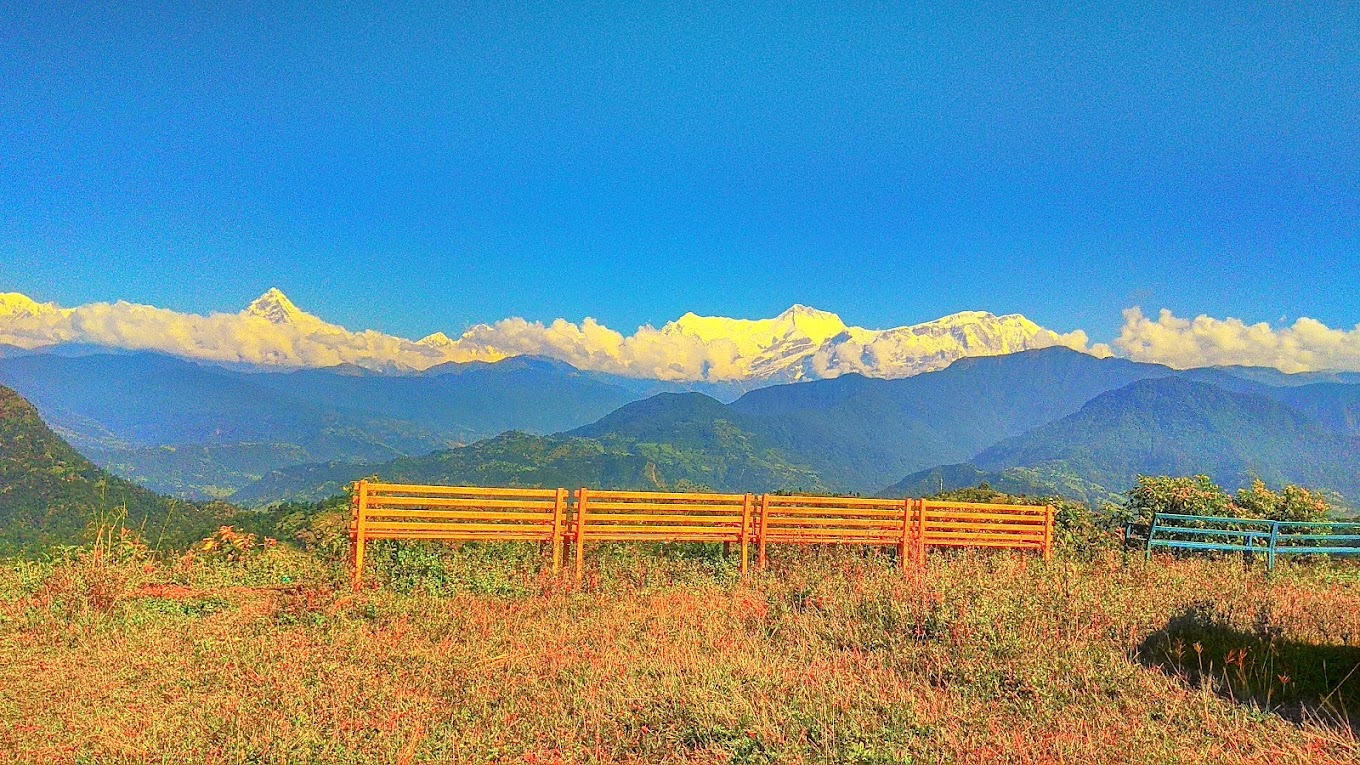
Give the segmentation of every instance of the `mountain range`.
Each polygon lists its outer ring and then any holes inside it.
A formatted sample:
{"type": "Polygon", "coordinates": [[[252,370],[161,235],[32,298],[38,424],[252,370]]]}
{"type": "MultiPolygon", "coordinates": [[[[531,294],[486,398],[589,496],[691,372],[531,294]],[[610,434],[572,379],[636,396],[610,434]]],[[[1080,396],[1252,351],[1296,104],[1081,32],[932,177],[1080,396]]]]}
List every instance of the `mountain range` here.
{"type": "Polygon", "coordinates": [[[699,348],[704,371],[663,380],[580,368],[556,358],[512,354],[495,360],[439,361],[462,344],[438,333],[415,342],[428,365],[378,364],[379,351],[411,342],[376,333],[350,333],[301,310],[274,289],[237,314],[198,317],[125,304],[63,309],[9,296],[0,301],[0,337],[32,339],[44,326],[79,326],[54,346],[0,346],[0,380],[27,398],[58,433],[98,465],[157,492],[193,500],[224,499],[254,505],[332,491],[369,471],[444,480],[476,475],[515,483],[577,474],[635,488],[692,486],[880,493],[990,481],[1101,501],[1124,489],[1137,470],[1201,467],[1233,483],[1248,475],[1278,480],[1305,480],[1350,495],[1350,445],[1360,433],[1360,381],[1354,373],[1291,373],[1248,367],[1181,370],[1073,350],[1023,317],[965,313],[917,326],[875,332],[847,326],[835,315],[797,305],[774,319],[742,320],[686,315],[659,330],[641,329],[611,356],[655,349],[699,348]],[[166,353],[110,348],[90,326],[127,327],[122,312],[149,326],[180,321],[181,335],[210,350],[251,345],[258,351],[209,362],[166,353]],[[1293,426],[1281,415],[1270,422],[1294,439],[1285,451],[1272,447],[1236,396],[1256,397],[1301,420],[1293,426]],[[1228,397],[1211,398],[1204,390],[1152,397],[1135,384],[1171,378],[1210,387],[1228,397]],[[335,347],[357,349],[362,359],[315,367],[335,347]],[[1095,407],[1126,407],[1122,420],[1095,407]],[[1140,437],[1153,444],[1135,454],[1140,437]]]}
{"type": "Polygon", "coordinates": [[[559,362],[518,357],[494,363],[444,364],[415,375],[382,375],[351,367],[283,372],[247,372],[204,365],[158,354],[129,353],[84,355],[30,354],[0,358],[0,380],[30,400],[57,431],[95,462],[155,490],[192,499],[223,498],[273,470],[292,465],[326,461],[380,461],[458,446],[511,429],[551,432],[580,425],[652,392],[655,386],[612,382],[608,376],[581,372],[559,362]]]}
{"type": "Polygon", "coordinates": [[[1344,505],[1360,499],[1360,435],[1349,416],[1360,386],[1333,383],[1269,386],[1231,369],[1181,371],[1055,349],[960,361],[942,371],[894,382],[849,375],[832,380],[764,388],[726,404],[700,394],[665,394],[629,404],[591,424],[549,436],[507,435],[498,440],[378,465],[331,464],[278,470],[236,495],[243,504],[264,504],[286,498],[319,498],[362,476],[453,483],[493,477],[511,485],[577,485],[598,485],[659,489],[686,486],[735,491],[791,490],[923,495],[985,482],[1012,493],[1066,496],[1094,503],[1114,499],[1141,473],[1208,474],[1235,489],[1258,477],[1273,485],[1290,482],[1333,491],[1344,505]],[[507,443],[531,446],[518,461],[505,459],[507,443]],[[581,458],[616,460],[614,473],[581,458]]]}
{"type": "Polygon", "coordinates": [[[1259,478],[1271,485],[1296,483],[1332,492],[1342,506],[1355,506],[1360,491],[1360,386],[1336,375],[1297,377],[1237,368],[1178,370],[1053,348],[957,361],[943,370],[891,381],[858,375],[760,388],[732,400],[575,369],[559,361],[525,358],[443,365],[418,373],[390,375],[352,367],[284,372],[247,372],[135,352],[6,353],[0,360],[0,382],[20,384],[36,407],[6,388],[0,401],[0,548],[11,550],[84,538],[95,519],[125,506],[131,522],[190,540],[235,512],[224,504],[166,499],[137,483],[192,497],[226,496],[240,508],[330,497],[361,476],[416,482],[675,490],[842,492],[916,496],[985,483],[1009,493],[1064,496],[1094,503],[1117,500],[1139,474],[1206,474],[1233,489],[1259,478]],[[103,465],[136,483],[107,473],[61,439],[62,435],[103,465]]]}
{"type": "MultiPolygon", "coordinates": [[[[0,380],[31,400],[51,425],[94,462],[156,491],[190,499],[226,498],[274,470],[318,462],[377,462],[464,445],[510,430],[546,435],[589,423],[624,404],[663,392],[697,391],[728,403],[745,393],[781,382],[864,375],[894,380],[945,367],[957,359],[1086,342],[1083,335],[1059,336],[1022,317],[966,312],[914,326],[877,331],[848,326],[836,315],[797,304],[772,319],[748,320],[687,314],[657,330],[646,326],[626,338],[587,320],[579,326],[559,321],[545,327],[517,320],[473,327],[454,340],[438,332],[414,342],[372,331],[352,332],[303,311],[277,289],[271,289],[236,314],[195,315],[120,302],[63,308],[14,293],[0,295],[0,380]]],[[[848,481],[855,486],[889,478],[889,472],[867,470],[848,481]]],[[[896,460],[886,465],[891,472],[920,465],[896,460]]]]}
{"type": "MultiPolygon", "coordinates": [[[[493,362],[516,356],[550,357],[579,369],[644,380],[728,384],[747,390],[761,385],[858,373],[873,377],[898,378],[942,368],[960,357],[1003,354],[1058,345],[1086,349],[1084,332],[1062,334],[1043,328],[1023,316],[969,311],[910,326],[876,330],[846,325],[837,315],[797,304],[775,317],[754,320],[686,314],[658,329],[645,325],[627,337],[588,318],[578,324],[559,319],[547,324],[514,318],[473,326],[454,338],[439,331],[414,341],[371,330],[353,332],[302,310],[277,289],[270,289],[238,313],[198,315],[127,303],[97,303],[71,308],[38,302],[18,293],[0,294],[0,345],[29,349],[75,345],[153,352],[230,366],[272,370],[350,366],[398,374],[424,370],[451,362],[493,362]]],[[[1105,347],[1091,348],[1096,355],[1109,355],[1105,347]]]]}

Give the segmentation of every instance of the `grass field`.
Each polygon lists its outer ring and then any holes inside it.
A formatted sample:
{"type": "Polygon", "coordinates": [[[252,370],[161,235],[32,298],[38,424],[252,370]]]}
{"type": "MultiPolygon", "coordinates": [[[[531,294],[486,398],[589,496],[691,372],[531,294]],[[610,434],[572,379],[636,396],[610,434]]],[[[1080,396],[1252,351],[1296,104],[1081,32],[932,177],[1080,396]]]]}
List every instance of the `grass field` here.
{"type": "Polygon", "coordinates": [[[131,545],[44,562],[9,561],[0,566],[0,754],[15,762],[372,762],[641,763],[1190,762],[1344,762],[1360,756],[1348,716],[1359,710],[1360,568],[1292,562],[1271,578],[1235,559],[1144,561],[1109,550],[1089,561],[1060,557],[1050,565],[1018,552],[932,554],[927,573],[904,580],[890,557],[847,550],[780,552],[770,572],[739,581],[732,564],[706,548],[601,551],[580,591],[539,574],[540,552],[531,547],[443,549],[375,544],[375,586],[357,594],[346,588],[340,563],[285,547],[257,550],[240,562],[194,558],[155,560],[131,545]]]}

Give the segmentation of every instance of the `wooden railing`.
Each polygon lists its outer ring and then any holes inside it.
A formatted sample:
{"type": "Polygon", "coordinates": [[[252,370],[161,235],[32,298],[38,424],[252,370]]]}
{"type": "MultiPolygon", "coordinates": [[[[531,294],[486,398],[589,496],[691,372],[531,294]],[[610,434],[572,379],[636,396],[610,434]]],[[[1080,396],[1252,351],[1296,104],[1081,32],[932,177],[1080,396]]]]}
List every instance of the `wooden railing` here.
{"type": "Polygon", "coordinates": [[[919,554],[924,555],[925,547],[979,547],[1033,549],[1041,552],[1045,560],[1051,559],[1053,531],[1053,508],[1048,506],[1010,505],[920,500],[917,521],[921,529],[917,542],[919,554]]]}
{"type": "Polygon", "coordinates": [[[572,532],[576,548],[575,570],[578,581],[583,575],[584,546],[587,541],[690,542],[709,542],[736,543],[741,545],[741,573],[746,574],[748,563],[748,543],[754,499],[752,495],[726,494],[597,491],[581,488],[576,494],[572,532]]]}
{"type": "Polygon", "coordinates": [[[768,495],[760,497],[757,532],[758,562],[762,569],[767,566],[767,544],[849,544],[897,547],[903,569],[907,566],[911,541],[915,533],[916,500],[768,495]]]}
{"type": "Polygon", "coordinates": [[[363,565],[365,545],[368,540],[386,539],[470,541],[536,541],[551,543],[554,574],[561,569],[568,494],[565,489],[540,489],[457,487],[394,484],[360,481],[354,488],[351,534],[356,586],[363,565]]]}
{"type": "Polygon", "coordinates": [[[359,584],[368,540],[535,541],[552,547],[552,573],[561,573],[566,543],[574,544],[574,574],[578,581],[583,577],[586,542],[716,542],[740,546],[740,571],[747,574],[750,544],[756,544],[760,568],[767,566],[769,544],[847,544],[896,547],[904,571],[912,560],[923,566],[928,547],[971,547],[1033,549],[1050,559],[1053,539],[1053,507],[1042,506],[983,504],[927,500],[735,494],[602,491],[581,488],[570,498],[566,489],[530,489],[410,485],[360,481],[353,488],[351,531],[355,587],[359,584]]]}

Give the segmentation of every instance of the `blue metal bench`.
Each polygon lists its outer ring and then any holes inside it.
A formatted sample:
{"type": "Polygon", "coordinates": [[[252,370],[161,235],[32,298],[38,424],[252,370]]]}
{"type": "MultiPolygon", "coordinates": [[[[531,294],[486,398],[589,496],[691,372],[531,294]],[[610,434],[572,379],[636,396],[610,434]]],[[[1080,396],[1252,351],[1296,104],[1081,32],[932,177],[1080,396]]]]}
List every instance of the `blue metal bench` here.
{"type": "MultiPolygon", "coordinates": [[[[1267,570],[1273,570],[1277,555],[1360,555],[1360,522],[1275,521],[1259,519],[1155,513],[1148,527],[1145,546],[1145,557],[1150,559],[1153,547],[1202,551],[1266,553],[1267,570]]],[[[1126,529],[1126,539],[1135,539],[1131,523],[1126,529]]]]}

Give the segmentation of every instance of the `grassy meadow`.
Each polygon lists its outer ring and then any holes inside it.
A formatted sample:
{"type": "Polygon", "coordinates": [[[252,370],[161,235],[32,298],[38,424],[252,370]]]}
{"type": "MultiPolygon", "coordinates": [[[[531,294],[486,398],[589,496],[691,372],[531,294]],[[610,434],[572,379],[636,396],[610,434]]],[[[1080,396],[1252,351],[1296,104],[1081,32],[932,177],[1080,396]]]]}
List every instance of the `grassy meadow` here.
{"type": "Polygon", "coordinates": [[[1109,549],[1045,564],[1033,555],[1005,552],[932,553],[926,571],[904,579],[890,554],[841,549],[776,550],[770,571],[742,579],[715,547],[593,548],[583,588],[544,575],[536,546],[374,544],[372,582],[353,593],[338,549],[239,544],[228,538],[180,557],[157,557],[127,538],[38,560],[0,564],[0,751],[8,761],[43,763],[421,763],[752,763],[1101,762],[1118,763],[1345,762],[1360,756],[1350,717],[1360,710],[1360,567],[1293,561],[1271,576],[1237,558],[1156,559],[1109,549]]]}

